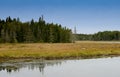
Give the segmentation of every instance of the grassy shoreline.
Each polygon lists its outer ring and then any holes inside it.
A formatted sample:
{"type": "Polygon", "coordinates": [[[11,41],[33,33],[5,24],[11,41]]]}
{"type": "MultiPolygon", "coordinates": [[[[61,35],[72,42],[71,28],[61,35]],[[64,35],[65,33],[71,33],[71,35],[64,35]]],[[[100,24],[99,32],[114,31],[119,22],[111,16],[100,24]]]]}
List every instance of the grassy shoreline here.
{"type": "Polygon", "coordinates": [[[95,42],[89,41],[90,42],[85,42],[69,43],[57,43],[53,44],[45,43],[39,43],[23,44],[0,44],[0,59],[44,59],[48,60],[59,59],[69,59],[86,58],[90,58],[103,57],[116,56],[120,56],[120,43],[116,43],[112,42],[111,43],[101,42],[103,43],[99,42],[95,42]]]}

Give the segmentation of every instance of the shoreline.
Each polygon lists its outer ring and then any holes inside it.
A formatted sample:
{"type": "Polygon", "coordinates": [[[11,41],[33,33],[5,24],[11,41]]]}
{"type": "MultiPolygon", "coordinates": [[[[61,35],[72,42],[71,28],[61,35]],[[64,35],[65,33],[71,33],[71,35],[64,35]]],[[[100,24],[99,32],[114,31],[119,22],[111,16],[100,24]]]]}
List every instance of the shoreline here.
{"type": "Polygon", "coordinates": [[[101,42],[103,43],[92,41],[83,41],[85,42],[81,41],[83,42],[71,43],[55,43],[51,44],[47,43],[39,43],[23,44],[25,43],[20,44],[16,43],[17,44],[0,44],[0,59],[40,59],[49,60],[66,59],[81,59],[92,58],[105,57],[120,56],[120,44],[118,43],[111,43],[101,42]]]}
{"type": "Polygon", "coordinates": [[[120,57],[120,55],[113,55],[109,56],[104,56],[90,57],[85,57],[87,58],[80,57],[74,58],[76,57],[63,58],[48,58],[50,59],[46,58],[47,59],[39,58],[0,58],[0,63],[9,62],[13,63],[20,62],[30,62],[35,60],[38,61],[52,61],[56,60],[54,61],[59,60],[82,60],[91,59],[95,59],[108,58],[120,57]]]}

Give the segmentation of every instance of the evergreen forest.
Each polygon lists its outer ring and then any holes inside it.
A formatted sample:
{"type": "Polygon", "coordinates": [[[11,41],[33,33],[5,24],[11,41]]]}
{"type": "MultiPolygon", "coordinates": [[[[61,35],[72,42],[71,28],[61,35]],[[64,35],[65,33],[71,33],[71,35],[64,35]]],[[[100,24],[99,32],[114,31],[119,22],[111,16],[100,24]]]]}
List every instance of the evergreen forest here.
{"type": "Polygon", "coordinates": [[[13,18],[13,20],[10,16],[5,19],[0,19],[0,43],[39,43],[37,42],[44,43],[64,43],[71,42],[71,37],[72,33],[71,30],[65,27],[63,27],[60,25],[59,24],[47,23],[46,22],[43,18],[43,16],[38,19],[40,20],[36,21],[33,18],[31,21],[27,22],[21,22],[19,18],[13,18]]]}
{"type": "Polygon", "coordinates": [[[100,32],[93,34],[75,34],[76,38],[76,40],[83,40],[96,41],[120,41],[120,31],[102,31],[104,32],[100,32]]]}

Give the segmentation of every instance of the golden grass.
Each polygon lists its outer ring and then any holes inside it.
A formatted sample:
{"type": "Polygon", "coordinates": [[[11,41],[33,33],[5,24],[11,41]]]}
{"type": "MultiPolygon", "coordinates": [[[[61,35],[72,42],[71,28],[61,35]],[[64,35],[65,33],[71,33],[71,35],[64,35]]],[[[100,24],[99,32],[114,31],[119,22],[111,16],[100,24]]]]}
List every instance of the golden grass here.
{"type": "Polygon", "coordinates": [[[6,58],[4,59],[15,58],[34,58],[51,59],[58,59],[75,58],[90,58],[94,57],[111,56],[119,56],[120,54],[120,43],[107,43],[101,42],[103,43],[97,42],[92,42],[88,41],[90,42],[68,43],[57,43],[53,44],[43,43],[39,43],[23,44],[0,44],[0,58],[6,58]]]}

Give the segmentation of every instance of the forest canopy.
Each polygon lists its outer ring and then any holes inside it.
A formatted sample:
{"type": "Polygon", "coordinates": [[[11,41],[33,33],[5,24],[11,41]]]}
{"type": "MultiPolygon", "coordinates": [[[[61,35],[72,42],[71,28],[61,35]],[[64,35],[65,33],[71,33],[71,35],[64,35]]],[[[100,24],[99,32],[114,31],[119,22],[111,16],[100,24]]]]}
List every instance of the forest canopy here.
{"type": "Polygon", "coordinates": [[[26,22],[21,22],[19,18],[13,18],[13,20],[10,16],[5,19],[6,20],[0,19],[0,43],[35,43],[39,42],[50,43],[64,43],[71,42],[71,38],[72,32],[71,30],[65,27],[63,27],[60,25],[59,24],[47,23],[46,22],[43,18],[44,17],[40,17],[38,21],[34,21],[34,19],[30,20],[32,21],[26,22]]]}
{"type": "Polygon", "coordinates": [[[84,40],[97,41],[120,41],[120,31],[102,31],[104,32],[100,32],[93,34],[76,34],[76,40],[84,40]]]}
{"type": "Polygon", "coordinates": [[[64,27],[61,26],[63,25],[51,23],[46,23],[46,22],[43,17],[43,16],[38,19],[40,20],[36,21],[33,18],[31,21],[25,22],[21,22],[19,18],[13,18],[13,20],[10,16],[5,19],[6,20],[0,19],[0,43],[66,43],[82,40],[99,41],[120,41],[120,31],[106,31],[100,32],[93,34],[72,34],[72,33],[71,29],[64,27]]]}

